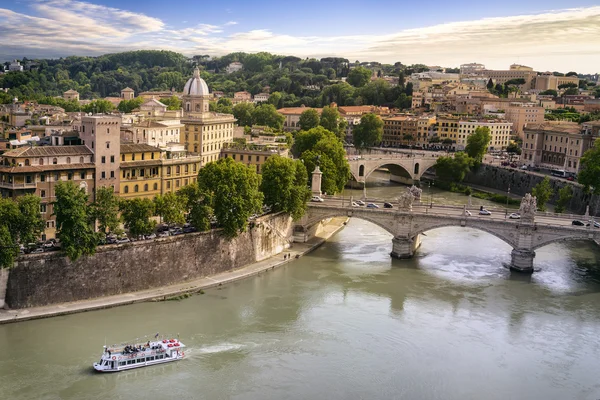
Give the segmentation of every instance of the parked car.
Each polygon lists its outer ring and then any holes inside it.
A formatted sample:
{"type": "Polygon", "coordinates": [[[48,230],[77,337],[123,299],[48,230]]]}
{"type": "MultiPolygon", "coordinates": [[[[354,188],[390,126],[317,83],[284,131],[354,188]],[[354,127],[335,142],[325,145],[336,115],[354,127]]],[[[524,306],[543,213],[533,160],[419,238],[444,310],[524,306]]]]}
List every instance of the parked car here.
{"type": "Polygon", "coordinates": [[[157,237],[162,238],[167,237],[171,236],[170,235],[169,231],[165,231],[158,233],[157,237]]]}
{"type": "Polygon", "coordinates": [[[190,225],[191,226],[184,227],[183,229],[183,233],[190,233],[195,232],[198,230],[195,227],[190,225]]]}
{"type": "Polygon", "coordinates": [[[586,226],[590,226],[593,222],[593,226],[596,228],[600,228],[600,223],[598,221],[594,221],[590,220],[586,225],[586,226]]]}
{"type": "Polygon", "coordinates": [[[570,176],[566,179],[569,181],[573,181],[576,179],[572,176],[570,176]]]}
{"type": "Polygon", "coordinates": [[[573,220],[572,223],[572,225],[577,226],[585,226],[585,223],[581,221],[577,220],[573,220]]]}
{"type": "Polygon", "coordinates": [[[384,208],[393,208],[393,205],[391,203],[387,202],[384,203],[384,208]]]}
{"type": "Polygon", "coordinates": [[[466,215],[464,216],[472,216],[472,214],[469,210],[465,210],[464,214],[466,215]]]}
{"type": "Polygon", "coordinates": [[[173,236],[183,234],[184,232],[182,228],[174,228],[169,230],[170,235],[173,236]]]}
{"type": "Polygon", "coordinates": [[[311,199],[312,202],[324,202],[324,199],[319,196],[313,196],[311,199]]]}
{"type": "Polygon", "coordinates": [[[360,207],[360,205],[356,202],[352,202],[352,207],[360,207]]]}
{"type": "Polygon", "coordinates": [[[44,248],[42,247],[38,247],[40,248],[36,248],[31,251],[31,254],[42,253],[44,252],[44,248]]]}
{"type": "Polygon", "coordinates": [[[162,224],[158,226],[156,230],[158,231],[156,232],[164,232],[169,230],[169,226],[165,224],[162,224]]]}
{"type": "Polygon", "coordinates": [[[365,206],[365,202],[361,200],[359,200],[355,202],[360,206],[365,206]]]}
{"type": "Polygon", "coordinates": [[[521,219],[521,217],[519,213],[512,213],[509,215],[509,219],[521,219]]]}
{"type": "Polygon", "coordinates": [[[520,168],[523,170],[528,170],[528,166],[526,165],[524,165],[520,168]]]}
{"type": "Polygon", "coordinates": [[[156,238],[158,236],[154,233],[149,234],[151,235],[146,235],[145,238],[147,240],[151,240],[156,238]]]}
{"type": "Polygon", "coordinates": [[[509,165],[513,168],[517,168],[517,164],[513,162],[514,163],[512,163],[509,165]]]}
{"type": "Polygon", "coordinates": [[[131,240],[127,237],[124,237],[119,239],[115,242],[118,244],[129,243],[130,241],[131,240]]]}
{"type": "Polygon", "coordinates": [[[489,216],[493,214],[489,211],[485,209],[482,209],[479,211],[479,215],[487,215],[489,216]]]}
{"type": "Polygon", "coordinates": [[[380,208],[379,206],[373,203],[368,203],[366,207],[369,208],[380,208]]]}

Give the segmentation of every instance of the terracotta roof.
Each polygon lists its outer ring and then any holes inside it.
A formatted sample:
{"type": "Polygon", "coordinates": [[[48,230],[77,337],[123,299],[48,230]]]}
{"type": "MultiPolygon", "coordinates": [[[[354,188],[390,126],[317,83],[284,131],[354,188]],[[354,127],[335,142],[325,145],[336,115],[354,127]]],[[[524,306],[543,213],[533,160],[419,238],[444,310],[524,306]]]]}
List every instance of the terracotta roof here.
{"type": "Polygon", "coordinates": [[[134,92],[134,90],[128,87],[125,87],[127,88],[120,90],[123,92],[134,92]]]}
{"type": "Polygon", "coordinates": [[[81,145],[75,145],[71,146],[33,146],[35,147],[26,146],[8,151],[3,154],[4,157],[32,157],[55,156],[85,155],[92,155],[93,153],[87,146],[81,145]]]}
{"type": "Polygon", "coordinates": [[[558,123],[545,122],[540,124],[529,124],[523,129],[530,131],[546,131],[550,132],[571,133],[575,134],[581,132],[581,126],[574,122],[564,122],[562,121],[558,123]]]}
{"type": "Polygon", "coordinates": [[[291,107],[287,108],[282,108],[277,110],[279,113],[284,114],[299,115],[303,112],[307,110],[312,109],[316,110],[319,114],[322,112],[322,108],[301,107],[291,107]]]}
{"type": "Polygon", "coordinates": [[[21,173],[44,172],[48,172],[62,170],[71,170],[92,169],[96,168],[94,163],[77,163],[75,164],[54,164],[39,166],[0,166],[0,172],[7,173],[21,173]]]}
{"type": "Polygon", "coordinates": [[[135,127],[154,128],[168,128],[168,126],[152,120],[148,120],[132,125],[135,127]]]}
{"type": "Polygon", "coordinates": [[[147,106],[154,106],[167,107],[167,106],[158,100],[154,98],[152,98],[147,101],[143,103],[140,107],[147,106]]]}
{"type": "Polygon", "coordinates": [[[69,90],[63,93],[68,94],[78,94],[78,92],[72,89],[69,90]]]}
{"type": "Polygon", "coordinates": [[[120,148],[120,154],[127,153],[149,152],[153,152],[160,151],[160,149],[156,147],[146,144],[138,143],[140,144],[126,143],[121,143],[120,148]]]}

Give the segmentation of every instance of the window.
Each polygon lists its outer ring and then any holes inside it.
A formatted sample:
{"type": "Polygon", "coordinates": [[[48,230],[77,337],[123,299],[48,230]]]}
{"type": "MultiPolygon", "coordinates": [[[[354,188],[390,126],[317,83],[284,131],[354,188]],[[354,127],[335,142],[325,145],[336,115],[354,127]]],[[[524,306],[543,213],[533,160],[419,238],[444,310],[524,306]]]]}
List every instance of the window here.
{"type": "Polygon", "coordinates": [[[169,181],[167,181],[167,186],[166,184],[167,189],[170,189],[171,187],[171,182],[169,181]]]}
{"type": "Polygon", "coordinates": [[[68,180],[72,180],[73,178],[73,173],[68,173],[68,180]]]}
{"type": "Polygon", "coordinates": [[[153,190],[156,190],[154,191],[158,190],[158,184],[156,183],[154,183],[153,188],[153,190]]]}
{"type": "Polygon", "coordinates": [[[106,142],[106,148],[109,149],[110,149],[110,142],[106,142]]]}
{"type": "Polygon", "coordinates": [[[144,191],[147,192],[148,190],[148,184],[145,184],[144,187],[144,191]]]}
{"type": "Polygon", "coordinates": [[[39,161],[39,165],[44,165],[44,161],[43,158],[40,158],[39,161]]]}
{"type": "Polygon", "coordinates": [[[46,213],[47,211],[47,204],[43,203],[41,203],[40,206],[40,213],[46,213]]]}
{"type": "Polygon", "coordinates": [[[101,163],[104,164],[106,163],[106,158],[107,157],[103,156],[101,158],[101,163]]]}
{"type": "Polygon", "coordinates": [[[85,172],[81,172],[80,175],[80,179],[83,180],[87,177],[86,176],[85,172]]]}
{"type": "Polygon", "coordinates": [[[132,153],[132,161],[135,161],[135,153],[132,153]]]}
{"type": "Polygon", "coordinates": [[[151,159],[154,159],[155,157],[155,153],[153,153],[155,152],[151,153],[151,159]]]}
{"type": "Polygon", "coordinates": [[[55,176],[55,181],[59,181],[60,179],[60,173],[56,173],[55,176]]]}
{"type": "Polygon", "coordinates": [[[180,174],[180,166],[176,166],[176,174],[180,174]]]}
{"type": "Polygon", "coordinates": [[[53,158],[53,164],[56,165],[57,163],[57,158],[53,158]]]}
{"type": "Polygon", "coordinates": [[[125,159],[125,154],[122,154],[121,157],[121,161],[123,161],[124,163],[125,159]]]}
{"type": "Polygon", "coordinates": [[[244,160],[244,156],[242,153],[240,156],[240,161],[243,161],[244,160]]]}
{"type": "Polygon", "coordinates": [[[45,182],[46,180],[46,175],[44,174],[40,174],[40,180],[41,182],[45,182]]]}
{"type": "Polygon", "coordinates": [[[25,165],[26,166],[30,166],[30,160],[28,159],[26,159],[24,163],[25,165]]]}
{"type": "Polygon", "coordinates": [[[141,159],[144,160],[145,158],[145,153],[142,153],[141,155],[141,159]]]}
{"type": "Polygon", "coordinates": [[[40,192],[40,196],[41,198],[45,198],[46,196],[46,192],[45,190],[41,190],[40,192]]]}
{"type": "Polygon", "coordinates": [[[136,185],[134,187],[134,192],[137,192],[135,193],[139,192],[139,187],[140,186],[136,185]]]}
{"type": "Polygon", "coordinates": [[[110,158],[111,162],[111,163],[115,163],[115,156],[113,155],[112,154],[110,158]]]}
{"type": "Polygon", "coordinates": [[[84,162],[84,157],[80,157],[79,159],[79,163],[83,164],[84,162]]]}
{"type": "Polygon", "coordinates": [[[103,171],[101,173],[101,179],[105,179],[106,177],[106,173],[107,172],[103,171]]]}
{"type": "Polygon", "coordinates": [[[110,177],[113,178],[115,178],[115,172],[113,171],[110,172],[110,177]]]}
{"type": "Polygon", "coordinates": [[[171,174],[171,167],[167,167],[167,176],[170,176],[171,174]]]}
{"type": "Polygon", "coordinates": [[[67,164],[71,164],[71,158],[69,157],[67,157],[66,162],[67,164]]]}
{"type": "Polygon", "coordinates": [[[179,179],[175,181],[176,188],[179,188],[180,186],[180,181],[179,179]]]}
{"type": "Polygon", "coordinates": [[[125,185],[124,188],[124,193],[129,193],[129,189],[128,185],[125,185]]]}

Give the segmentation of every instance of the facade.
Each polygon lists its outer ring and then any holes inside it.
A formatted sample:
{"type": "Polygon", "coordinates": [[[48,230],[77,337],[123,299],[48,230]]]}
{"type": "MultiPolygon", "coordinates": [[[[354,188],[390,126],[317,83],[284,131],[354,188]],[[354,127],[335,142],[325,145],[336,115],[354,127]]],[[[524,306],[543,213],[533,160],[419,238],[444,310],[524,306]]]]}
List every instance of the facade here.
{"type": "Polygon", "coordinates": [[[438,131],[438,135],[442,141],[445,139],[450,139],[455,143],[451,146],[456,150],[464,150],[467,144],[467,139],[478,127],[487,127],[490,131],[491,139],[488,150],[500,150],[506,148],[510,142],[510,138],[512,123],[504,120],[485,119],[481,120],[473,119],[468,120],[455,116],[445,116],[437,118],[438,131]]]}
{"type": "Polygon", "coordinates": [[[231,62],[226,68],[226,73],[229,74],[240,71],[243,69],[243,64],[239,62],[231,62]]]}
{"type": "Polygon", "coordinates": [[[120,147],[120,188],[119,193],[120,197],[127,199],[134,198],[147,198],[152,199],[158,194],[162,194],[161,181],[161,150],[153,146],[146,144],[140,144],[122,143],[120,147]]]}
{"type": "Polygon", "coordinates": [[[45,235],[41,239],[55,238],[56,226],[52,203],[55,199],[55,185],[61,181],[72,181],[89,194],[93,193],[95,186],[94,175],[95,171],[94,156],[90,149],[85,146],[54,146],[28,147],[10,150],[0,156],[0,193],[1,197],[15,198],[27,194],[35,194],[41,198],[40,211],[46,223],[45,235]]]}
{"type": "Polygon", "coordinates": [[[512,133],[522,138],[523,136],[523,129],[529,124],[540,124],[544,122],[545,108],[534,103],[511,102],[505,110],[505,119],[513,124],[512,127],[512,133]]]}
{"type": "Polygon", "coordinates": [[[178,190],[182,187],[197,181],[197,176],[202,164],[202,157],[198,155],[194,155],[187,153],[184,146],[180,145],[170,145],[164,153],[161,162],[161,181],[162,193],[173,192],[178,190]]]}
{"type": "MultiPolygon", "coordinates": [[[[283,129],[287,131],[291,131],[300,130],[299,123],[300,116],[305,110],[310,109],[303,105],[300,107],[291,107],[278,109],[277,111],[285,117],[283,129]]],[[[314,108],[320,115],[322,111],[322,108],[314,108]]]]}
{"type": "Polygon", "coordinates": [[[560,121],[547,121],[542,124],[530,125],[525,127],[521,160],[525,165],[536,166],[553,169],[563,170],[570,174],[578,174],[580,167],[580,160],[585,151],[592,147],[596,138],[598,137],[600,125],[589,123],[578,125],[577,123],[560,121]]]}
{"type": "Polygon", "coordinates": [[[120,186],[119,184],[120,134],[121,118],[117,116],[95,115],[93,116],[83,116],[82,121],[80,135],[83,145],[87,146],[94,154],[95,172],[95,187],[113,187],[115,191],[118,195],[120,186]]]}
{"type": "Polygon", "coordinates": [[[156,147],[162,148],[166,148],[168,143],[179,143],[181,136],[184,126],[179,120],[163,120],[159,121],[149,120],[145,120],[145,121],[135,124],[131,127],[132,135],[132,142],[138,144],[145,144],[156,147]]]}
{"type": "Polygon", "coordinates": [[[464,64],[460,65],[460,75],[474,75],[481,74],[485,69],[485,65],[477,63],[467,63],[469,64],[464,64]]]}
{"type": "Polygon", "coordinates": [[[384,123],[382,141],[382,146],[387,147],[398,147],[401,145],[408,145],[411,140],[403,138],[410,136],[415,139],[417,135],[417,131],[418,119],[412,116],[397,116],[383,119],[384,123]]]}
{"type": "Polygon", "coordinates": [[[534,89],[542,91],[549,90],[558,90],[560,85],[572,83],[578,86],[579,82],[579,78],[576,76],[571,76],[567,77],[563,76],[554,76],[551,72],[546,72],[536,77],[534,89]]]}
{"type": "Polygon", "coordinates": [[[252,102],[252,96],[250,92],[245,91],[241,91],[239,92],[235,92],[233,97],[232,102],[233,105],[244,102],[252,102]]]}
{"type": "Polygon", "coordinates": [[[18,60],[14,60],[10,65],[9,64],[8,71],[16,71],[20,72],[23,71],[23,67],[18,60]]]}
{"type": "Polygon", "coordinates": [[[268,93],[259,93],[254,96],[254,102],[256,103],[267,102],[270,96],[268,93]]]}
{"type": "Polygon", "coordinates": [[[131,100],[135,98],[135,94],[134,90],[128,87],[122,90],[121,89],[121,93],[120,98],[123,100],[131,100]]]}
{"type": "Polygon", "coordinates": [[[262,173],[262,166],[270,156],[277,154],[283,157],[289,157],[289,150],[283,146],[282,147],[266,145],[268,146],[259,146],[255,145],[251,146],[242,146],[234,144],[228,144],[222,151],[222,158],[231,158],[236,161],[240,162],[250,167],[255,168],[257,173],[262,173]]]}
{"type": "Polygon", "coordinates": [[[80,100],[79,93],[75,90],[71,89],[63,93],[63,99],[67,100],[68,101],[78,101],[80,100]]]}

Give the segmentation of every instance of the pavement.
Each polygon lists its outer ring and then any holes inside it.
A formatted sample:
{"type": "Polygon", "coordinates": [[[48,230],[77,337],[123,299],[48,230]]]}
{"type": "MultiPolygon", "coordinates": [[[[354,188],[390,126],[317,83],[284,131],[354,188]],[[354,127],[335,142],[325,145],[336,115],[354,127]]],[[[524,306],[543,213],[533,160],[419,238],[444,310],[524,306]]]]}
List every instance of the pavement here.
{"type": "Polygon", "coordinates": [[[306,243],[292,243],[290,248],[281,253],[266,259],[238,269],[169,286],[123,294],[92,299],[46,306],[12,310],[0,310],[0,324],[30,320],[94,310],[102,309],[148,301],[162,300],[187,293],[194,293],[250,277],[284,265],[314,250],[344,227],[349,218],[346,217],[332,218],[329,223],[323,225],[323,229],[320,233],[306,243]],[[284,255],[288,256],[284,261],[284,255]]]}

